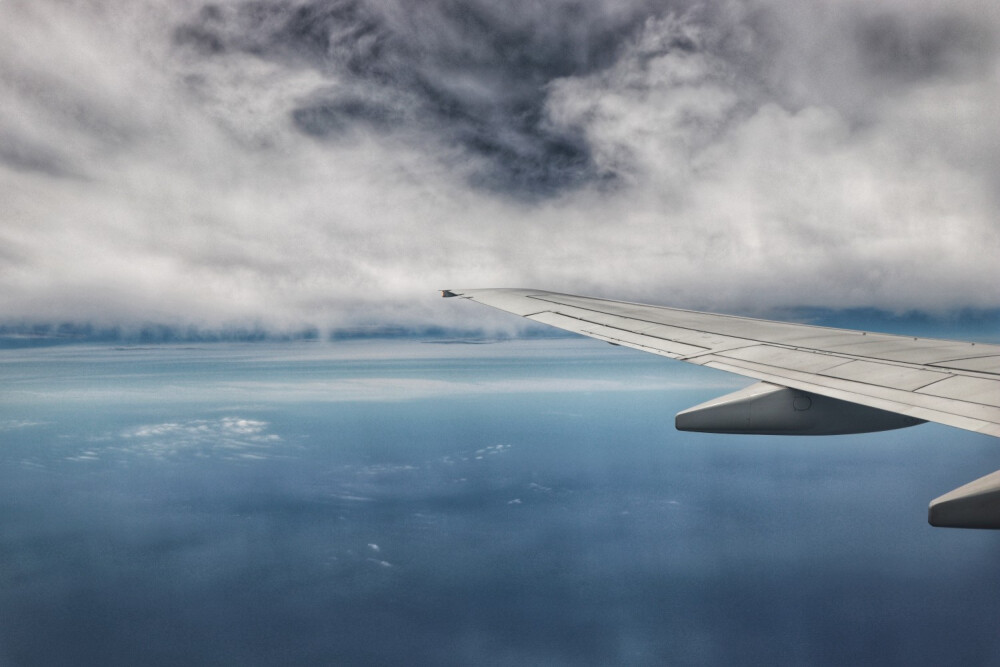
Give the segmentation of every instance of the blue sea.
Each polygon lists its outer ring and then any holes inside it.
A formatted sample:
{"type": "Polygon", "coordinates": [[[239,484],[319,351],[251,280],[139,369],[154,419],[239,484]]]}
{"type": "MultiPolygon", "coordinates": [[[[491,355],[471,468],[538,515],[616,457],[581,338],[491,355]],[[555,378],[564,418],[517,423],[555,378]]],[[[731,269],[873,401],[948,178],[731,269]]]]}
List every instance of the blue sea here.
{"type": "Polygon", "coordinates": [[[928,500],[1000,467],[997,439],[930,424],[892,433],[817,438],[720,436],[676,432],[675,412],[748,384],[745,379],[587,340],[564,338],[496,342],[402,339],[131,346],[92,344],[0,349],[0,665],[1000,665],[1000,533],[935,529],[925,523],[928,500]]]}

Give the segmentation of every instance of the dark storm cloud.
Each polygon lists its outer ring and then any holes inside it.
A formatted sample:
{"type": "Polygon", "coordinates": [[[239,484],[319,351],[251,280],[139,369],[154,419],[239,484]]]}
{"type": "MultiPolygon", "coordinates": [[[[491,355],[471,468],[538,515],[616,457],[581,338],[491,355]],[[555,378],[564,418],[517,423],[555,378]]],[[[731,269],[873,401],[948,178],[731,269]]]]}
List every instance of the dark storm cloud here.
{"type": "Polygon", "coordinates": [[[322,137],[332,133],[341,134],[347,133],[354,124],[361,124],[376,129],[389,130],[402,119],[396,111],[389,107],[371,103],[362,99],[319,100],[313,105],[300,107],[291,112],[295,126],[305,134],[322,137]]]}
{"type": "Polygon", "coordinates": [[[900,80],[910,82],[928,77],[959,73],[972,69],[980,71],[989,64],[993,43],[989,31],[971,17],[945,14],[928,16],[915,15],[905,16],[882,13],[856,18],[856,34],[863,63],[875,77],[885,80],[900,80]]]}
{"type": "Polygon", "coordinates": [[[78,174],[78,170],[73,167],[66,158],[50,147],[33,143],[23,137],[15,136],[0,136],[0,162],[8,165],[17,170],[34,171],[54,177],[70,177],[78,174]]]}
{"type": "MultiPolygon", "coordinates": [[[[566,0],[555,3],[518,2],[501,6],[486,2],[314,2],[244,3],[229,7],[209,5],[175,31],[175,41],[212,57],[235,51],[315,68],[338,83],[301,100],[291,114],[295,127],[311,137],[337,139],[356,129],[385,131],[404,129],[459,147],[476,161],[470,180],[479,187],[522,194],[545,194],[615,176],[594,163],[588,142],[576,128],[555,126],[546,119],[547,86],[557,78],[585,75],[609,65],[631,37],[652,15],[684,7],[684,2],[662,3],[633,0],[614,10],[597,3],[566,0]]],[[[692,43],[679,40],[676,48],[692,48],[692,43]]]]}

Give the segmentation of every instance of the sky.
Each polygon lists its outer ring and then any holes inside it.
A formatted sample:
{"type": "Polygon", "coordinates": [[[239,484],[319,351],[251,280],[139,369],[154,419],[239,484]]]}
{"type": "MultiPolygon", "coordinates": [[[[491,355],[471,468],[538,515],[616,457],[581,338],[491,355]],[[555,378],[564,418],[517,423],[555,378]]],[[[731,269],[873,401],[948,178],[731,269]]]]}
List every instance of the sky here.
{"type": "MultiPolygon", "coordinates": [[[[995,213],[1000,195],[1000,44],[1000,12],[990,0],[916,4],[899,0],[660,2],[653,0],[378,1],[150,2],[3,0],[0,4],[0,308],[3,323],[75,322],[109,326],[261,327],[275,329],[469,325],[469,310],[437,299],[437,288],[521,286],[748,314],[800,306],[937,312],[1000,308],[1000,230],[995,213]]],[[[482,313],[472,319],[505,327],[508,320],[482,313]]]]}

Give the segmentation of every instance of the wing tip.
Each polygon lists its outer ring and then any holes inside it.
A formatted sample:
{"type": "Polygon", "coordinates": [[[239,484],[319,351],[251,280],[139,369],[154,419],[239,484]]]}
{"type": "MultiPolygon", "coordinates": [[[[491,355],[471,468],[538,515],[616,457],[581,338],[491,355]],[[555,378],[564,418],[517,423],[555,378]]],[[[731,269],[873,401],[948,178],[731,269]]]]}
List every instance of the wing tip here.
{"type": "Polygon", "coordinates": [[[456,297],[459,295],[451,290],[445,289],[444,289],[443,290],[439,290],[441,291],[441,295],[443,298],[447,298],[456,297]]]}

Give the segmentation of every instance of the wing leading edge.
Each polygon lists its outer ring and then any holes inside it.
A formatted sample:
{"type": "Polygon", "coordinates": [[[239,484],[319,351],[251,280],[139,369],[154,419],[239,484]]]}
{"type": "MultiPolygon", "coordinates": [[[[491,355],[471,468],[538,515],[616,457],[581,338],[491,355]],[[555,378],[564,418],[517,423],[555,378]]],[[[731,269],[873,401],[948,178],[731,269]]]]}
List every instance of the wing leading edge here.
{"type": "MultiPolygon", "coordinates": [[[[976,343],[910,337],[724,315],[526,289],[443,290],[442,295],[476,301],[535,321],[604,341],[757,379],[757,384],[678,414],[678,429],[730,433],[823,434],[868,432],[910,426],[927,420],[1000,438],[1000,346],[976,343]]],[[[932,501],[929,519],[933,525],[1000,528],[1000,474],[990,475],[932,501]]]]}

